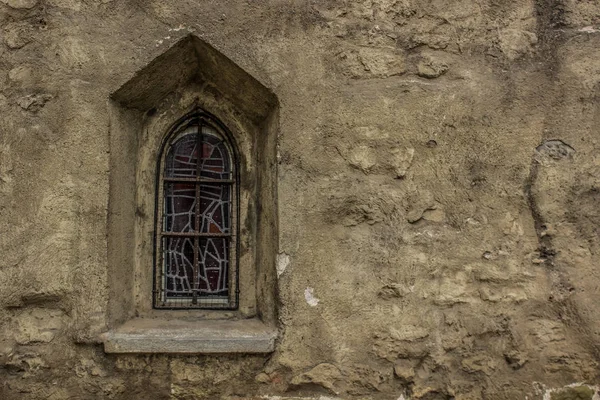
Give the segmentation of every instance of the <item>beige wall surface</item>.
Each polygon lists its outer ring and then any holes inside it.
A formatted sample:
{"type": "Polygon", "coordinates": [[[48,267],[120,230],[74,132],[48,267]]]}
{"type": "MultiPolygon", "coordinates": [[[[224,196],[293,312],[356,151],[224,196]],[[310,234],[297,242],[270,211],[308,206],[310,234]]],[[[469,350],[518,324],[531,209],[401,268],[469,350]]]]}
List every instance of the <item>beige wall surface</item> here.
{"type": "MultiPolygon", "coordinates": [[[[600,3],[595,0],[221,0],[0,0],[0,399],[207,399],[260,398],[421,399],[428,400],[597,399],[600,371],[600,3]],[[106,355],[98,338],[118,319],[127,318],[137,300],[124,296],[122,308],[111,294],[133,287],[131,281],[115,279],[115,271],[131,271],[126,244],[112,243],[109,233],[132,237],[134,228],[122,223],[119,232],[109,229],[111,218],[131,218],[118,213],[136,193],[135,167],[119,183],[124,197],[109,191],[111,160],[135,157],[135,140],[110,140],[116,125],[135,131],[144,125],[131,112],[115,109],[111,95],[159,56],[190,35],[210,45],[259,81],[278,101],[278,116],[264,123],[278,134],[255,139],[278,154],[253,154],[255,162],[276,164],[277,175],[255,177],[264,188],[261,195],[277,199],[265,243],[256,243],[258,304],[277,320],[279,336],[275,352],[268,355],[106,355]],[[263,265],[272,259],[276,274],[263,265]]],[[[228,85],[228,75],[214,76],[216,85],[228,85]]],[[[161,73],[175,82],[178,69],[161,73]]],[[[252,113],[251,96],[242,111],[252,113]]]]}

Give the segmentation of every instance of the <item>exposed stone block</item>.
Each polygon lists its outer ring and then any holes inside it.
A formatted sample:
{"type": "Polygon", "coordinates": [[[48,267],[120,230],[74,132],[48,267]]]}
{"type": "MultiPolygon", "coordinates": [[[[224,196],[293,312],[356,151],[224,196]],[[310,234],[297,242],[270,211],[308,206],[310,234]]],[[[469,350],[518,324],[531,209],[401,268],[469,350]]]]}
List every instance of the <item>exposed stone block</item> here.
{"type": "Polygon", "coordinates": [[[0,0],[3,3],[14,9],[30,9],[37,5],[38,1],[39,0],[0,0]]]}
{"type": "Polygon", "coordinates": [[[394,372],[395,376],[402,380],[404,382],[408,383],[412,381],[415,376],[415,372],[413,366],[411,362],[407,360],[398,360],[394,366],[394,372]]]}
{"type": "Polygon", "coordinates": [[[464,370],[470,373],[481,372],[485,373],[487,375],[491,375],[493,371],[496,367],[496,362],[490,357],[486,355],[477,355],[462,360],[461,364],[464,370]]]}
{"type": "Polygon", "coordinates": [[[4,28],[4,41],[7,46],[11,49],[19,49],[31,42],[32,38],[32,31],[33,27],[27,22],[14,22],[7,24],[4,28]]]}
{"type": "Polygon", "coordinates": [[[309,383],[318,385],[324,387],[332,392],[336,393],[335,383],[341,378],[341,372],[335,365],[324,363],[314,367],[310,370],[294,377],[291,381],[291,385],[300,385],[309,383]]]}
{"type": "Polygon", "coordinates": [[[533,52],[533,46],[537,44],[538,40],[536,34],[532,32],[514,29],[504,29],[499,33],[500,48],[504,54],[509,60],[513,60],[533,52]]]}
{"type": "Polygon", "coordinates": [[[415,150],[412,148],[396,148],[398,147],[390,149],[391,155],[390,160],[390,164],[394,170],[397,178],[404,178],[406,175],[413,161],[415,150]]]}
{"type": "Polygon", "coordinates": [[[431,79],[439,77],[447,72],[449,68],[447,64],[434,58],[426,56],[418,62],[417,67],[417,74],[422,77],[426,78],[431,79]]]}
{"type": "Polygon", "coordinates": [[[587,386],[576,386],[567,388],[551,393],[550,400],[592,400],[594,395],[597,394],[595,390],[587,386]]]}
{"type": "Polygon", "coordinates": [[[411,289],[405,285],[397,283],[392,283],[381,288],[379,292],[378,291],[378,296],[384,299],[401,298],[411,293],[411,289]]]}
{"type": "Polygon", "coordinates": [[[547,140],[536,148],[536,151],[540,156],[549,158],[556,161],[567,158],[568,159],[572,158],[575,151],[572,147],[561,140],[547,140]]]}
{"type": "Polygon", "coordinates": [[[37,308],[22,311],[16,318],[16,330],[13,336],[18,344],[44,343],[51,342],[64,327],[63,312],[59,310],[53,310],[37,308]]]}
{"type": "Polygon", "coordinates": [[[352,78],[384,78],[392,76],[400,75],[406,72],[405,61],[403,55],[393,48],[361,48],[357,50],[351,49],[345,50],[338,55],[343,73],[352,78]]]}
{"type": "Polygon", "coordinates": [[[28,95],[17,100],[17,103],[22,109],[30,111],[35,112],[39,111],[53,96],[49,94],[31,94],[33,95],[28,95]]]}

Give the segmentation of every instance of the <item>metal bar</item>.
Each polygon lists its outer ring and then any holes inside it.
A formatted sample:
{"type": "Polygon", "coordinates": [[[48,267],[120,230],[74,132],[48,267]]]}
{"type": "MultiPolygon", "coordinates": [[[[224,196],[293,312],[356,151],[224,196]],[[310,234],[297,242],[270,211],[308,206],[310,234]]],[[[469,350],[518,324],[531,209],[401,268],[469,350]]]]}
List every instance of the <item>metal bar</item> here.
{"type": "MultiPolygon", "coordinates": [[[[197,304],[197,297],[199,289],[199,247],[200,241],[199,236],[194,235],[194,239],[193,284],[192,292],[193,294],[192,304],[197,304]]],[[[202,132],[202,125],[199,119],[197,121],[196,146],[196,178],[201,179],[203,149],[202,132]]],[[[196,183],[195,188],[196,205],[195,208],[195,225],[194,229],[196,234],[200,233],[200,206],[201,200],[200,185],[196,183]]]]}
{"type": "Polygon", "coordinates": [[[182,178],[174,177],[165,177],[164,180],[166,182],[181,182],[204,183],[217,183],[224,184],[222,183],[231,184],[235,183],[235,181],[230,179],[221,179],[199,178],[186,178],[180,177],[182,178]]]}
{"type": "Polygon", "coordinates": [[[202,238],[218,238],[222,237],[226,238],[233,237],[233,235],[229,233],[214,233],[194,232],[161,232],[161,236],[182,237],[186,237],[191,238],[195,237],[202,238]]]}
{"type": "MultiPolygon", "coordinates": [[[[232,172],[232,176],[236,181],[236,185],[231,188],[235,190],[235,205],[232,200],[229,205],[232,209],[230,213],[230,218],[233,219],[234,212],[235,210],[235,223],[236,233],[239,237],[240,231],[240,185],[241,177],[239,165],[239,160],[232,148],[232,153],[231,157],[234,170],[232,172]]],[[[239,264],[241,248],[241,240],[237,239],[235,241],[235,259],[233,264],[230,260],[230,266],[235,264],[234,278],[235,276],[235,291],[234,306],[235,308],[239,307],[240,292],[239,275],[239,271],[240,267],[239,264]]]]}

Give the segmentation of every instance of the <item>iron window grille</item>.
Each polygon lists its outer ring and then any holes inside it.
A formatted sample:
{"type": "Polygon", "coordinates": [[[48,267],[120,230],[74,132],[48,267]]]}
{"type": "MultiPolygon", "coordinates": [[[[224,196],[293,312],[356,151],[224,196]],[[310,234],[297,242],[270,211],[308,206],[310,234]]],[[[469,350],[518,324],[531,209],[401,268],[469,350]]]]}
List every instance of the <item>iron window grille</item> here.
{"type": "Polygon", "coordinates": [[[153,307],[161,309],[209,309],[236,310],[239,303],[239,256],[240,252],[239,229],[240,210],[239,203],[239,170],[237,153],[232,136],[225,126],[211,114],[197,110],[176,123],[164,140],[160,150],[157,166],[154,253],[153,307]]]}

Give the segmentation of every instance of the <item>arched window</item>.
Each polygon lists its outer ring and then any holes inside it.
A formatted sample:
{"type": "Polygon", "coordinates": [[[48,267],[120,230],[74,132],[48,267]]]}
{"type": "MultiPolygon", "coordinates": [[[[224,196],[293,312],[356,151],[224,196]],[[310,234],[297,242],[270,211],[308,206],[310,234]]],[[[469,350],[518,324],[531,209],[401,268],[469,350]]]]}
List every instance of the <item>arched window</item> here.
{"type": "Polygon", "coordinates": [[[217,309],[236,309],[238,305],[238,256],[239,180],[235,147],[228,131],[216,118],[204,112],[197,111],[177,124],[166,137],[159,157],[157,191],[154,286],[154,308],[217,309]]]}

